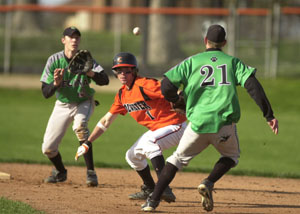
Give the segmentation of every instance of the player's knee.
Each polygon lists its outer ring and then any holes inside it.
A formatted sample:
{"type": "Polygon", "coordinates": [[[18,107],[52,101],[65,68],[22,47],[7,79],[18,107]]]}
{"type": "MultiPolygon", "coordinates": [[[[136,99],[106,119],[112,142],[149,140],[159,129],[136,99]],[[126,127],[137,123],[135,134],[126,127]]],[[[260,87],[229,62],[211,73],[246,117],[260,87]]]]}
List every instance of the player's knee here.
{"type": "Polygon", "coordinates": [[[52,158],[56,156],[58,152],[59,151],[55,151],[47,147],[44,147],[43,145],[42,149],[42,153],[49,158],[52,158]]]}
{"type": "Polygon", "coordinates": [[[89,131],[88,127],[87,122],[82,122],[79,127],[77,127],[74,131],[79,141],[86,141],[88,139],[89,135],[89,131]]]}
{"type": "Polygon", "coordinates": [[[134,150],[129,149],[126,153],[126,154],[125,158],[127,162],[130,166],[132,168],[138,171],[142,170],[143,169],[147,166],[147,161],[144,159],[146,158],[138,157],[138,155],[135,155],[134,150]]]}
{"type": "Polygon", "coordinates": [[[175,151],[171,156],[167,158],[166,162],[167,162],[175,166],[180,170],[185,166],[189,165],[188,164],[188,162],[184,162],[177,154],[175,151]]]}
{"type": "Polygon", "coordinates": [[[133,160],[133,156],[134,156],[132,151],[131,150],[127,150],[125,157],[125,158],[127,162],[130,166],[133,165],[133,161],[131,160],[133,160]]]}

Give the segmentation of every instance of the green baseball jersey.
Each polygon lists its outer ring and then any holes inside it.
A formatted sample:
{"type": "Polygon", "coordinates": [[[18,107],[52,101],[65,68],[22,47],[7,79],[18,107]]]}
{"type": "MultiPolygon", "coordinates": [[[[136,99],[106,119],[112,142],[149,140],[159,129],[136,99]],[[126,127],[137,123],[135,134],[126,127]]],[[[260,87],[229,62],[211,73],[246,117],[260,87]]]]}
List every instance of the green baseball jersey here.
{"type": "Polygon", "coordinates": [[[244,84],[250,75],[255,72],[256,69],[245,65],[242,61],[235,57],[228,55],[221,51],[213,49],[190,57],[185,60],[165,73],[165,75],[175,86],[179,87],[183,86],[184,97],[186,102],[186,114],[187,118],[192,124],[192,129],[198,133],[217,133],[222,126],[238,122],[240,118],[240,109],[236,87],[238,85],[244,86],[244,84]]]}
{"type": "MultiPolygon", "coordinates": [[[[90,88],[89,84],[91,83],[91,78],[85,75],[81,75],[79,76],[72,73],[67,70],[69,63],[67,59],[65,58],[64,51],[62,51],[52,55],[48,58],[47,62],[42,74],[40,81],[49,84],[54,81],[54,70],[58,68],[66,69],[65,70],[62,83],[60,87],[56,91],[56,98],[62,102],[67,103],[79,103],[84,101],[88,99],[93,96],[95,92],[94,89],[90,88]]],[[[93,70],[95,72],[99,72],[104,71],[102,67],[94,61],[93,70]]]]}

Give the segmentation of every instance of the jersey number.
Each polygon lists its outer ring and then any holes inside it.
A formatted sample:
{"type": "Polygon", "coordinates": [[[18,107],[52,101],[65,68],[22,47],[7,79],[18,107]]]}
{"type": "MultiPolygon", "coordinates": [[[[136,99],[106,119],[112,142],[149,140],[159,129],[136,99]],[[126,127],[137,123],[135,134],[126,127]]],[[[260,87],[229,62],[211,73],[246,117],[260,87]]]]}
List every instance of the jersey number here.
{"type": "MultiPolygon", "coordinates": [[[[214,73],[215,72],[213,67],[209,65],[204,65],[206,66],[202,66],[200,70],[200,75],[204,76],[205,77],[203,81],[202,81],[200,85],[201,87],[210,86],[214,86],[215,84],[215,79],[216,78],[212,77],[214,73]]],[[[216,67],[221,70],[221,83],[220,81],[219,85],[229,85],[232,83],[228,82],[227,81],[227,68],[226,64],[222,65],[216,67]]]]}
{"type": "Polygon", "coordinates": [[[152,120],[156,119],[155,118],[150,112],[151,111],[146,111],[147,116],[152,120]]]}

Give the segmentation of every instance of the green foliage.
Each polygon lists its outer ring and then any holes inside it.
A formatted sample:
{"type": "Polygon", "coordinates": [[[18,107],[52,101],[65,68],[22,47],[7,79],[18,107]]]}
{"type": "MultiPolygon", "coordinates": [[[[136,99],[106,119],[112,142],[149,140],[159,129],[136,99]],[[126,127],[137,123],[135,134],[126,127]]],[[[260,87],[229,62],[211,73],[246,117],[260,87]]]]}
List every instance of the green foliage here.
{"type": "Polygon", "coordinates": [[[46,212],[37,211],[30,206],[24,203],[17,201],[15,201],[9,200],[3,197],[0,197],[0,213],[7,214],[41,214],[46,212]]]}
{"type": "MultiPolygon", "coordinates": [[[[239,86],[238,90],[242,113],[241,121],[237,124],[241,151],[240,163],[229,173],[234,174],[268,176],[300,178],[299,166],[300,158],[298,154],[300,146],[297,142],[300,137],[298,122],[300,118],[299,110],[300,102],[298,98],[298,91],[300,80],[277,79],[279,80],[260,80],[271,103],[275,115],[279,122],[279,135],[274,135],[263,117],[259,108],[244,89],[239,86]]],[[[0,120],[2,124],[0,131],[1,140],[0,161],[5,162],[18,162],[50,164],[49,160],[41,153],[41,146],[45,129],[56,98],[44,99],[40,90],[17,90],[0,88],[1,99],[0,104],[0,120]]],[[[146,129],[135,122],[130,116],[119,116],[107,131],[93,143],[95,164],[98,167],[106,167],[129,168],[125,160],[125,153],[146,129]]],[[[210,147],[192,160],[189,166],[183,170],[187,171],[208,172],[220,156],[211,145],[210,147]]],[[[78,165],[83,166],[84,162],[82,158],[77,162],[74,161],[74,156],[78,146],[78,142],[70,126],[59,149],[66,165],[78,165]]],[[[100,106],[96,107],[89,124],[90,131],[94,128],[98,121],[109,109],[113,101],[115,93],[97,92],[95,98],[100,101],[100,106]]],[[[175,148],[164,152],[165,157],[171,155],[175,148]]]]}

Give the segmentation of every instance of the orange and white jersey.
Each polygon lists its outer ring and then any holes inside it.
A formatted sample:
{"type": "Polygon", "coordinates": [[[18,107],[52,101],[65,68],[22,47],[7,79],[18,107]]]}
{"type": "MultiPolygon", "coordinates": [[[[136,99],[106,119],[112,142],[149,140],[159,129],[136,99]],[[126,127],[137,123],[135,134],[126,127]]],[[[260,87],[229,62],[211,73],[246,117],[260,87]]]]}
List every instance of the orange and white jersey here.
{"type": "Polygon", "coordinates": [[[156,80],[151,78],[137,77],[131,89],[127,90],[125,84],[120,88],[119,93],[116,94],[114,102],[110,108],[109,112],[113,114],[119,114],[124,115],[128,112],[138,123],[146,127],[150,130],[153,131],[158,129],[169,125],[182,123],[187,120],[185,116],[175,112],[171,111],[171,106],[169,102],[165,100],[161,92],[160,86],[161,86],[160,82],[156,80]]]}

